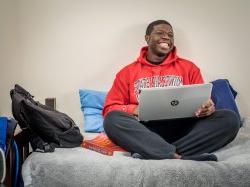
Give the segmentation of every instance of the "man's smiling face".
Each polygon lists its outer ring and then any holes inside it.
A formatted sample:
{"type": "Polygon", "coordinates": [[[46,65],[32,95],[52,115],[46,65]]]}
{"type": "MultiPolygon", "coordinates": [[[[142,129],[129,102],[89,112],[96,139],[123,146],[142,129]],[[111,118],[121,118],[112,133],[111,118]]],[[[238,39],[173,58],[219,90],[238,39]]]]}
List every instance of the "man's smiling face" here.
{"type": "Polygon", "coordinates": [[[161,56],[165,56],[173,49],[174,45],[174,37],[173,30],[171,26],[167,24],[160,24],[154,26],[152,32],[148,35],[145,36],[149,49],[156,55],[160,57],[161,56]]]}

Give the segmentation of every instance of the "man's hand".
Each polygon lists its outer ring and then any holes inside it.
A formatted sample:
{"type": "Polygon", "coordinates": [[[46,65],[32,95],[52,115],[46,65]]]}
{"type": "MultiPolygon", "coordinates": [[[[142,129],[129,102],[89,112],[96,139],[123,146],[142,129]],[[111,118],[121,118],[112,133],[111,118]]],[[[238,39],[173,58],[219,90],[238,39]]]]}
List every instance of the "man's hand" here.
{"type": "Polygon", "coordinates": [[[138,117],[138,107],[137,105],[133,112],[133,115],[137,117],[138,117]]]}
{"type": "Polygon", "coordinates": [[[215,109],[213,101],[210,99],[202,105],[203,106],[199,108],[195,113],[196,117],[201,117],[210,116],[213,112],[214,114],[215,109]]]}

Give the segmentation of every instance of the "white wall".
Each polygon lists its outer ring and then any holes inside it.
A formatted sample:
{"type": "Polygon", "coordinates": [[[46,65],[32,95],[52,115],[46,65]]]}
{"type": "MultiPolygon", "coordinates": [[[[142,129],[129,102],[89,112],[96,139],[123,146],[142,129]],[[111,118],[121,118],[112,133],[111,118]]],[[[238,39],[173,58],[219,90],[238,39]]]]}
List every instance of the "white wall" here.
{"type": "Polygon", "coordinates": [[[21,73],[20,69],[21,63],[18,56],[19,56],[17,37],[17,5],[16,0],[0,0],[0,115],[9,114],[11,109],[9,96],[9,92],[10,88],[15,82],[20,80],[21,73]]]}
{"type": "Polygon", "coordinates": [[[0,60],[1,64],[0,75],[1,87],[0,96],[0,114],[10,114],[10,106],[9,91],[15,82],[20,83],[38,98],[42,103],[46,97],[57,97],[57,109],[70,115],[79,124],[83,123],[78,94],[78,88],[85,88],[103,90],[109,90],[116,72],[125,65],[136,59],[140,49],[145,44],[144,35],[147,24],[155,19],[165,19],[171,22],[174,28],[179,55],[195,62],[201,69],[206,80],[210,81],[218,78],[228,78],[239,93],[237,100],[242,114],[250,117],[250,88],[247,76],[250,67],[249,63],[250,39],[250,26],[249,22],[250,14],[250,0],[217,0],[207,1],[193,0],[185,1],[177,0],[173,1],[167,0],[136,1],[132,0],[123,1],[113,0],[100,1],[95,0],[0,0],[0,21],[1,53],[0,60]]]}

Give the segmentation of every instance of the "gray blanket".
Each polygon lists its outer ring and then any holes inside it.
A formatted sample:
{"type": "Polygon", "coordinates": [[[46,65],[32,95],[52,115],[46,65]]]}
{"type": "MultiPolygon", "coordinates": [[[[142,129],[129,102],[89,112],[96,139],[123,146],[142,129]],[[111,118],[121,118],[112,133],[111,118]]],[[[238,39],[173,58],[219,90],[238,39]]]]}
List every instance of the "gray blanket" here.
{"type": "Polygon", "coordinates": [[[239,133],[234,141],[225,147],[215,152],[219,159],[219,162],[202,162],[179,160],[142,160],[124,156],[106,156],[83,148],[63,149],[58,149],[53,153],[32,153],[25,162],[22,168],[22,175],[26,186],[45,187],[43,186],[77,187],[84,186],[89,187],[102,186],[100,187],[113,186],[126,186],[130,187],[141,186],[151,187],[174,186],[189,186],[193,187],[208,186],[250,186],[250,119],[247,119],[244,124],[239,133]]]}

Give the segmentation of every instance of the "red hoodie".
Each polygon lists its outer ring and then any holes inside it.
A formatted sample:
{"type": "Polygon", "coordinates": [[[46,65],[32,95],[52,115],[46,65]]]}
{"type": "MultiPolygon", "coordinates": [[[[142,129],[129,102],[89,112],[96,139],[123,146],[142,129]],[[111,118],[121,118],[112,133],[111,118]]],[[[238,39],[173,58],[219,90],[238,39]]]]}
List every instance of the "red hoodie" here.
{"type": "Polygon", "coordinates": [[[196,65],[189,61],[178,57],[176,53],[176,48],[173,49],[163,63],[156,65],[150,63],[146,60],[146,56],[148,47],[142,47],[140,55],[136,61],[124,67],[121,71],[117,73],[112,87],[108,93],[103,110],[103,114],[105,117],[107,113],[114,110],[118,110],[130,113],[132,113],[138,104],[138,95],[141,89],[141,88],[156,87],[177,86],[181,85],[196,84],[200,84],[204,82],[199,68],[196,65]]]}

